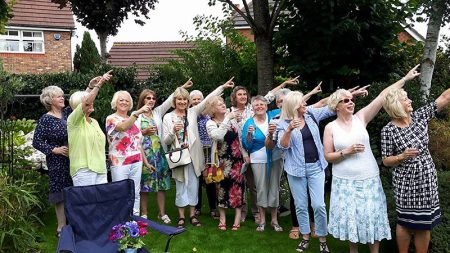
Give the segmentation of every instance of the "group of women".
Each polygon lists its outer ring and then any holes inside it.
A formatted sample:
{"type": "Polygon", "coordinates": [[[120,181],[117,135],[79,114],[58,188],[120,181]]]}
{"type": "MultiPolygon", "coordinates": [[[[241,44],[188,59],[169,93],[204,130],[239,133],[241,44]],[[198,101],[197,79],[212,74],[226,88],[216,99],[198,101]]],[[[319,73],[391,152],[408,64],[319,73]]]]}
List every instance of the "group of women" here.
{"type": "MultiPolygon", "coordinates": [[[[419,75],[416,66],[404,77],[384,90],[369,104],[355,113],[354,97],[367,95],[367,89],[338,90],[328,97],[309,107],[305,101],[320,91],[320,85],[306,95],[284,88],[298,83],[297,77],[282,83],[264,96],[255,96],[249,101],[249,93],[245,87],[234,85],[232,78],[204,98],[200,91],[187,92],[192,85],[191,79],[175,90],[161,105],[156,106],[156,92],[146,89],[141,92],[136,110],[128,116],[134,104],[128,91],[117,91],[110,104],[115,113],[106,118],[106,127],[112,180],[132,179],[135,183],[135,200],[133,213],[144,217],[148,215],[148,192],[155,192],[159,209],[158,218],[165,223],[172,222],[165,210],[165,191],[169,190],[172,177],[175,181],[176,195],[175,204],[178,210],[177,226],[184,227],[186,222],[185,209],[189,208],[189,222],[196,227],[201,226],[200,218],[199,191],[206,166],[222,168],[224,178],[220,182],[208,185],[207,190],[211,214],[215,217],[218,208],[218,229],[227,230],[225,210],[230,207],[236,211],[231,230],[239,230],[247,215],[247,189],[254,203],[250,203],[258,232],[264,232],[266,225],[265,211],[270,212],[272,230],[279,232],[284,231],[278,222],[279,191],[282,172],[286,173],[295,208],[296,224],[292,226],[300,232],[301,238],[296,250],[302,252],[309,248],[311,230],[310,223],[313,219],[321,253],[329,252],[326,240],[327,233],[341,240],[349,241],[351,253],[357,252],[357,243],[368,244],[372,253],[379,251],[379,241],[391,238],[385,197],[379,175],[378,165],[370,147],[367,125],[384,106],[392,121],[382,129],[382,156],[384,165],[394,167],[393,180],[398,220],[396,231],[399,252],[406,253],[413,233],[416,252],[426,252],[430,238],[430,230],[439,223],[440,215],[436,171],[428,149],[428,121],[450,103],[450,89],[445,91],[438,99],[414,112],[406,93],[402,88],[405,83],[419,75]],[[176,147],[187,147],[192,162],[170,170],[164,153],[176,147]],[[328,222],[324,196],[325,172],[329,162],[333,164],[333,175],[328,222]],[[231,96],[232,107],[228,109],[221,95],[225,89],[234,87],[231,96]],[[326,125],[322,142],[319,129],[320,121],[334,116],[335,120],[326,125]],[[275,99],[279,109],[268,110],[268,104],[275,99]],[[308,212],[308,204],[312,207],[313,218],[308,212]]],[[[32,145],[46,154],[50,179],[50,202],[55,203],[59,231],[65,223],[63,207],[62,188],[72,185],[86,185],[106,183],[105,137],[96,120],[89,116],[94,110],[93,103],[102,85],[112,77],[109,72],[92,80],[85,91],[75,92],[70,99],[70,108],[65,108],[62,90],[55,86],[49,86],[42,91],[41,101],[49,112],[40,118],[32,145]]]]}

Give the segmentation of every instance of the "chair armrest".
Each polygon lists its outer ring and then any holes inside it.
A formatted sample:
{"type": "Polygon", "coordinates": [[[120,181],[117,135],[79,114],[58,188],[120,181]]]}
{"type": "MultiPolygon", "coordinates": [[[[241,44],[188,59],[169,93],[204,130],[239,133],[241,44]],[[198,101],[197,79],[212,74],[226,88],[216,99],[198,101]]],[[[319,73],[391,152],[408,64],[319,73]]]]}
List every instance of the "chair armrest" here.
{"type": "Polygon", "coordinates": [[[184,228],[179,228],[171,226],[163,225],[147,219],[143,218],[139,216],[132,216],[132,218],[136,221],[142,221],[147,223],[150,228],[157,231],[162,234],[164,234],[170,236],[176,235],[182,233],[186,231],[186,229],[184,228]]]}
{"type": "Polygon", "coordinates": [[[62,228],[60,235],[56,252],[58,253],[62,252],[66,253],[71,252],[76,252],[75,245],[74,234],[71,225],[67,225],[62,228]]]}

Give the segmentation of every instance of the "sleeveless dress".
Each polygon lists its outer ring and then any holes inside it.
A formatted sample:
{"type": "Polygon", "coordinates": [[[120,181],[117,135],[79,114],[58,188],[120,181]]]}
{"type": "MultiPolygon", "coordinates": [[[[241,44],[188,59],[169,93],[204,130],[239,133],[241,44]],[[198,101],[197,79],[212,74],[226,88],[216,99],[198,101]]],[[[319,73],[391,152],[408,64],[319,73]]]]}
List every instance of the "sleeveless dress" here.
{"type": "MultiPolygon", "coordinates": [[[[171,177],[169,168],[164,153],[160,139],[158,133],[153,134],[155,135],[147,135],[143,136],[142,142],[142,146],[145,155],[149,164],[153,166],[153,168],[148,168],[144,165],[142,170],[141,181],[141,192],[151,192],[166,191],[170,189],[170,179],[171,177]]],[[[150,118],[145,115],[141,115],[139,124],[141,130],[148,128],[150,125],[157,126],[153,118],[150,118]]],[[[161,132],[161,129],[156,130],[161,132]]]]}
{"type": "Polygon", "coordinates": [[[362,122],[357,116],[353,116],[352,121],[352,127],[350,131],[344,129],[338,125],[336,121],[330,123],[332,130],[333,142],[335,150],[340,150],[348,147],[354,144],[364,144],[365,148],[364,152],[348,155],[342,160],[333,164],[333,174],[331,194],[330,199],[329,222],[328,229],[330,234],[337,238],[355,243],[372,243],[386,239],[391,239],[391,235],[388,218],[386,200],[379,175],[379,168],[371,150],[368,132],[362,122]]]}
{"type": "Polygon", "coordinates": [[[238,130],[236,126],[232,125],[225,135],[224,140],[217,143],[217,151],[220,165],[224,170],[224,179],[218,183],[218,206],[224,208],[239,208],[245,203],[245,183],[246,185],[245,175],[240,173],[242,165],[244,163],[240,148],[238,130]]]}

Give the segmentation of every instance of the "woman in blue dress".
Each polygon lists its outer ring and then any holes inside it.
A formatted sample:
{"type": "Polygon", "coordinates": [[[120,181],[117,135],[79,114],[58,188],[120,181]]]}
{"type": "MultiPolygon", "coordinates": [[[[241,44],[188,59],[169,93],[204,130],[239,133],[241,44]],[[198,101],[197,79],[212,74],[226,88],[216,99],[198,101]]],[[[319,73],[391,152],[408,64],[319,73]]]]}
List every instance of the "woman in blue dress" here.
{"type": "Polygon", "coordinates": [[[57,219],[57,226],[56,235],[59,236],[61,229],[66,223],[66,218],[64,214],[63,189],[73,185],[69,167],[68,148],[67,118],[71,111],[69,107],[65,108],[64,97],[63,91],[58,86],[50,86],[43,89],[40,98],[41,103],[44,105],[48,112],[39,119],[35,132],[33,140],[33,147],[45,154],[48,169],[49,181],[49,202],[55,204],[55,208],[57,219]]]}

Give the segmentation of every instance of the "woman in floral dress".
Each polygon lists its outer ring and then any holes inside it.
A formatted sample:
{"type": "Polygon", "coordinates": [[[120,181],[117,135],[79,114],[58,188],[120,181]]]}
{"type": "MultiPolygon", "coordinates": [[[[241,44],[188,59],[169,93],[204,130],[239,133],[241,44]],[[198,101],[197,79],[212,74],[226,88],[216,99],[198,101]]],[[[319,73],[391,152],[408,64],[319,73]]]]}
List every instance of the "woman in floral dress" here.
{"type": "MultiPolygon", "coordinates": [[[[155,107],[157,97],[155,92],[146,88],[140,94],[138,102],[137,109],[141,108],[145,105],[149,106],[150,110],[140,115],[136,122],[143,135],[142,143],[141,144],[146,158],[150,166],[143,166],[141,177],[141,187],[140,198],[141,216],[147,219],[148,211],[148,192],[156,192],[157,203],[159,210],[158,218],[167,224],[171,222],[170,218],[165,212],[165,191],[170,190],[170,171],[164,155],[165,151],[165,146],[161,143],[162,133],[162,116],[170,109],[173,98],[173,95],[169,96],[160,106],[155,107]]],[[[192,86],[192,81],[188,80],[182,87],[187,89],[192,86]]]]}
{"type": "Polygon", "coordinates": [[[245,197],[245,175],[241,173],[242,164],[244,164],[243,155],[248,156],[240,142],[240,136],[238,123],[235,119],[235,112],[228,113],[225,117],[227,109],[223,99],[217,96],[210,100],[207,112],[211,116],[211,120],[208,121],[206,125],[208,134],[213,141],[211,152],[212,158],[211,157],[212,164],[216,164],[224,170],[224,179],[218,183],[218,204],[220,215],[220,219],[218,227],[221,230],[226,230],[226,221],[225,208],[235,208],[235,217],[232,230],[237,230],[240,228],[241,214],[241,208],[244,203],[245,197]]]}

